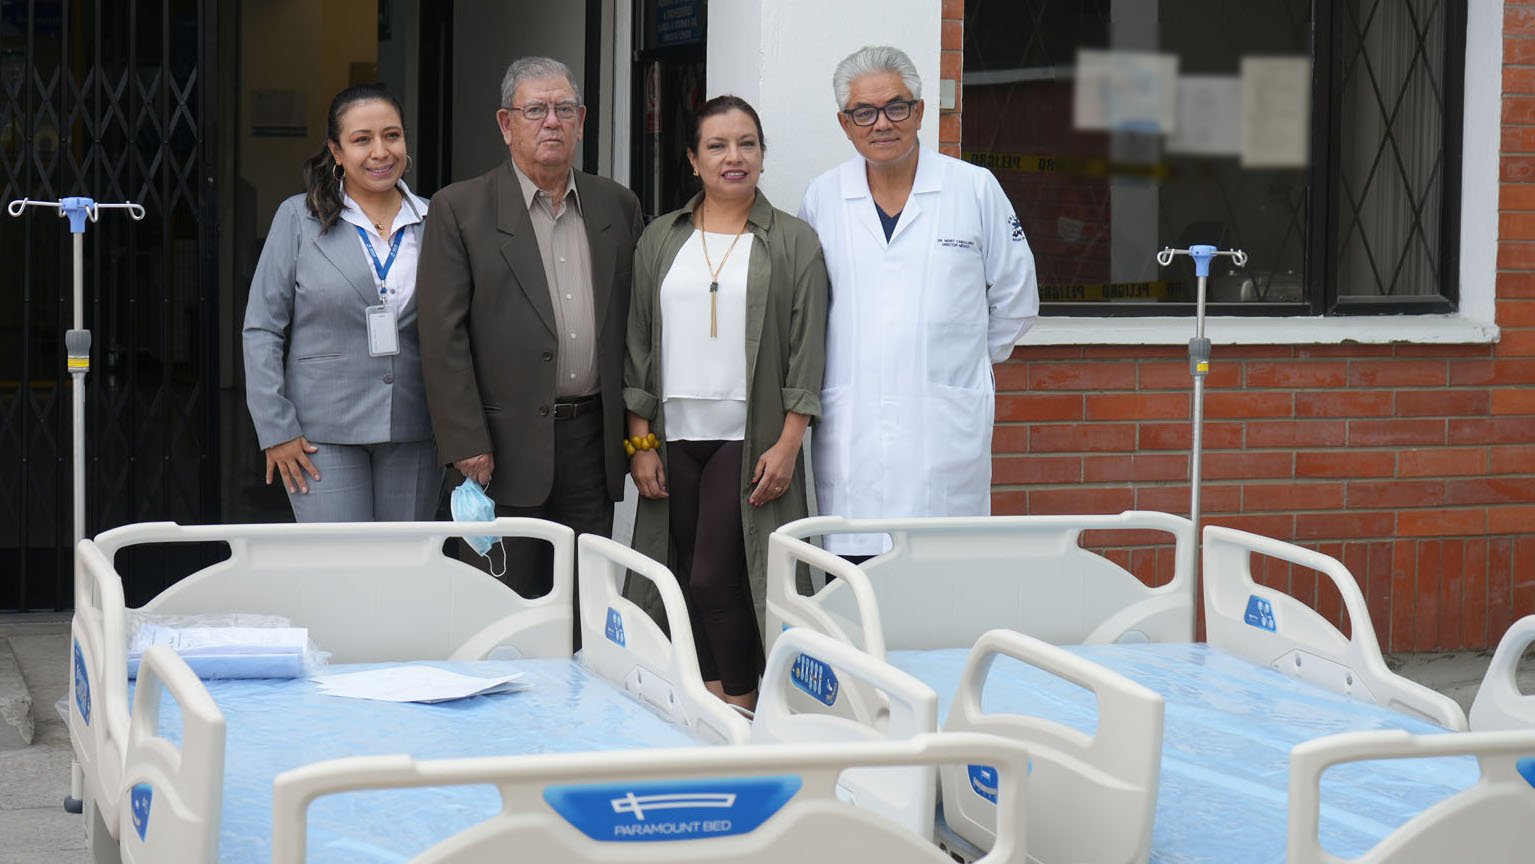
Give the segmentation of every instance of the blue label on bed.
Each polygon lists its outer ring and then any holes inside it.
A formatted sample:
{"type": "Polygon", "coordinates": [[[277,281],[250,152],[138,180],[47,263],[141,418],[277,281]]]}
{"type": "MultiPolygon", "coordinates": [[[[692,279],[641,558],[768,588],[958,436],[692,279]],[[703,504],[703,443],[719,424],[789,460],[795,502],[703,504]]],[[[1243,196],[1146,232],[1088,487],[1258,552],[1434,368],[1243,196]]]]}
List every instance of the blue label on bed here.
{"type": "Polygon", "coordinates": [[[622,616],[614,607],[608,607],[605,634],[607,639],[621,646],[626,646],[626,640],[622,616]]]}
{"type": "Polygon", "coordinates": [[[994,804],[997,802],[997,773],[995,768],[991,766],[970,764],[968,768],[968,776],[971,787],[976,794],[994,804]]]}
{"type": "Polygon", "coordinates": [[[1526,757],[1519,760],[1516,764],[1516,769],[1531,787],[1535,789],[1535,757],[1526,757]]]}
{"type": "Polygon", "coordinates": [[[1276,633],[1276,623],[1271,602],[1250,594],[1244,617],[1246,623],[1257,628],[1276,633]]]}
{"type": "Polygon", "coordinates": [[[809,694],[827,706],[832,706],[837,699],[839,687],[837,676],[827,664],[803,653],[795,659],[791,672],[791,681],[799,689],[809,694]]]}
{"type": "Polygon", "coordinates": [[[141,841],[145,840],[149,822],[152,794],[152,787],[146,783],[140,783],[133,786],[130,792],[130,804],[132,824],[141,841]]]}
{"type": "Polygon", "coordinates": [[[689,840],[750,833],[770,818],[799,791],[803,781],[796,774],[761,777],[553,786],[544,789],[543,799],[570,824],[595,841],[636,842],[689,840]]]}
{"type": "Polygon", "coordinates": [[[85,723],[89,727],[91,711],[91,699],[89,678],[79,642],[76,639],[73,643],[73,671],[75,700],[77,708],[85,723]]]}

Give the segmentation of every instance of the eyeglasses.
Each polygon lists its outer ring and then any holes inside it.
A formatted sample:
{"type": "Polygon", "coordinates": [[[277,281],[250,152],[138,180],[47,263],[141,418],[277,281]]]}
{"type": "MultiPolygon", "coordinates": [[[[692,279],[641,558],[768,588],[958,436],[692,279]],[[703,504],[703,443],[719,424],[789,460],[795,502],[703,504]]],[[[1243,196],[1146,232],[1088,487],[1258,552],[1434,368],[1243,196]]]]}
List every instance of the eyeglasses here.
{"type": "Polygon", "coordinates": [[[862,105],[840,112],[849,116],[854,125],[862,127],[873,126],[881,112],[888,120],[893,123],[899,123],[909,119],[918,100],[895,100],[881,107],[862,105]]]}
{"type": "Polygon", "coordinates": [[[559,120],[571,120],[577,117],[581,106],[574,102],[562,102],[552,106],[542,103],[535,103],[522,106],[505,106],[507,110],[520,112],[529,121],[536,122],[544,120],[551,109],[559,120]]]}

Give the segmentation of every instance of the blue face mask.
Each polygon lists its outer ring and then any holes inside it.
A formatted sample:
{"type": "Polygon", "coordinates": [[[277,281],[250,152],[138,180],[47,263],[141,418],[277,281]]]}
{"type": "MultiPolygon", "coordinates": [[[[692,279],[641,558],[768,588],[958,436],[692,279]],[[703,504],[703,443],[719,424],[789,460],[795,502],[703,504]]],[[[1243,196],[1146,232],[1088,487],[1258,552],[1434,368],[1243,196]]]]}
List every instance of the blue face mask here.
{"type": "MultiPolygon", "coordinates": [[[[455,522],[489,522],[495,519],[494,503],[475,480],[466,478],[451,494],[451,511],[455,522]]],[[[500,543],[500,538],[487,536],[466,536],[462,537],[476,553],[488,559],[491,548],[500,543]]],[[[503,555],[503,570],[499,573],[495,572],[493,561],[491,565],[491,572],[493,576],[499,577],[504,575],[505,560],[503,555]]]]}

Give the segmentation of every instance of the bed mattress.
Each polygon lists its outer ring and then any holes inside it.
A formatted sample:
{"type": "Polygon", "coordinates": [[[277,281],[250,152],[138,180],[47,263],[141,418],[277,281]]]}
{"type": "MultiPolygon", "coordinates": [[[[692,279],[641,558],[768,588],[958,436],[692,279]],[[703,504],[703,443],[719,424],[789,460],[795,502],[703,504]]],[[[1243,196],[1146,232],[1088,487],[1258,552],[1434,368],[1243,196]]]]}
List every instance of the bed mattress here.
{"type": "MultiPolygon", "coordinates": [[[[219,846],[221,862],[270,862],[272,782],[277,774],[312,762],[353,756],[403,754],[423,759],[688,746],[697,744],[688,734],[571,659],[415,663],[483,677],[521,673],[528,690],[433,704],[395,703],[325,696],[307,679],[206,680],[204,684],[227,720],[225,775],[219,846]]],[[[331,862],[404,862],[437,842],[494,814],[501,807],[498,793],[488,786],[356,792],[318,799],[309,809],[309,860],[331,862]]],[[[160,734],[179,743],[182,718],[173,700],[166,696],[161,709],[160,734]]],[[[331,665],[326,673],[342,673],[397,664],[331,665]]]]}
{"type": "MultiPolygon", "coordinates": [[[[1284,862],[1285,858],[1289,752],[1298,743],[1338,732],[1395,729],[1421,734],[1448,730],[1375,705],[1336,693],[1199,644],[1150,644],[1065,647],[1068,651],[1103,665],[1165,697],[1162,767],[1150,861],[1168,864],[1198,862],[1284,862]]],[[[1321,831],[1322,848],[1345,859],[1358,856],[1423,809],[1476,782],[1480,773],[1473,757],[1362,762],[1339,765],[1323,775],[1321,831]]],[[[982,693],[981,706],[987,713],[1010,712],[1041,716],[1092,734],[1097,705],[1090,691],[1009,657],[998,656],[982,693]]],[[[968,654],[968,650],[890,651],[889,661],[935,689],[940,696],[940,724],[945,720],[968,654]]]]}

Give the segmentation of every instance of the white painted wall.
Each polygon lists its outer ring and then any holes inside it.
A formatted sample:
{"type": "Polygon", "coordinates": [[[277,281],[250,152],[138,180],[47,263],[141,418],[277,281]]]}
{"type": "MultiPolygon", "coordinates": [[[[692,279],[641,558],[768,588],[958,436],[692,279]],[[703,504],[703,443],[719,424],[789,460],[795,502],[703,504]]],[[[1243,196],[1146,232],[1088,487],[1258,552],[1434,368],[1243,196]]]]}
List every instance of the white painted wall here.
{"type": "MultiPolygon", "coordinates": [[[[452,181],[475,177],[509,158],[496,121],[500,83],[509,63],[520,56],[547,55],[568,64],[579,82],[583,82],[585,49],[585,3],[576,2],[544,2],[540,0],[458,0],[454,7],[452,149],[452,181]]],[[[588,132],[597,128],[597,117],[588,117],[588,132]]],[[[578,147],[577,168],[581,165],[578,147]]]]}
{"type": "Polygon", "coordinates": [[[941,36],[941,0],[718,0],[709,4],[707,94],[733,93],[750,102],[761,115],[766,139],[766,170],[759,186],[776,206],[794,213],[806,187],[813,178],[856,153],[836,122],[836,105],[830,79],[837,62],[860,47],[871,44],[895,45],[912,57],[922,79],[926,116],[919,136],[924,146],[937,150],[939,131],[938,103],[941,36]]]}

